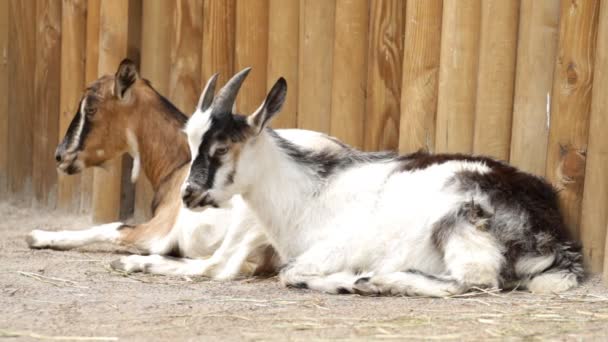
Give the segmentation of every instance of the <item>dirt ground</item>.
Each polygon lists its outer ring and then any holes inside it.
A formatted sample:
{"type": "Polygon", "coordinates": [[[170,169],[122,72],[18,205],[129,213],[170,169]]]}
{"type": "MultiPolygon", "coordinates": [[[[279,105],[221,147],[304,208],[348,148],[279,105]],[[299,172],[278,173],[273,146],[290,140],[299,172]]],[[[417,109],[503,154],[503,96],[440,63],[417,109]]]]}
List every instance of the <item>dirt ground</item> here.
{"type": "Polygon", "coordinates": [[[602,340],[608,338],[608,291],[595,276],[578,289],[561,295],[533,295],[523,292],[495,293],[491,292],[456,298],[440,299],[418,298],[369,298],[352,295],[329,295],[281,287],[274,278],[240,280],[224,283],[198,279],[117,273],[109,269],[109,263],[127,250],[106,246],[93,246],[73,251],[29,250],[24,241],[25,233],[35,228],[54,230],[83,228],[90,225],[87,218],[80,216],[67,216],[0,203],[0,338],[26,340],[44,339],[77,340],[307,340],[341,339],[346,340],[396,339],[401,340],[501,340],[506,338],[556,340],[602,340]]]}

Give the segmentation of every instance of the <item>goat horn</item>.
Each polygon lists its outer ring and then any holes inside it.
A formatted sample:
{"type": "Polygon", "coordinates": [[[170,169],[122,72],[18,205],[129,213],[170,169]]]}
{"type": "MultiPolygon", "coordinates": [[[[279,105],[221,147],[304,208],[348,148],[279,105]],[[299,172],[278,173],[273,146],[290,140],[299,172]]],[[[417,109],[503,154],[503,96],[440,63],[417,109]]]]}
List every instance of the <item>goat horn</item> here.
{"type": "Polygon", "coordinates": [[[244,69],[231,78],[226,84],[218,93],[215,97],[213,101],[212,111],[217,115],[223,115],[227,113],[232,113],[233,104],[235,103],[236,97],[242,84],[244,80],[247,76],[251,69],[250,67],[244,69]]]}

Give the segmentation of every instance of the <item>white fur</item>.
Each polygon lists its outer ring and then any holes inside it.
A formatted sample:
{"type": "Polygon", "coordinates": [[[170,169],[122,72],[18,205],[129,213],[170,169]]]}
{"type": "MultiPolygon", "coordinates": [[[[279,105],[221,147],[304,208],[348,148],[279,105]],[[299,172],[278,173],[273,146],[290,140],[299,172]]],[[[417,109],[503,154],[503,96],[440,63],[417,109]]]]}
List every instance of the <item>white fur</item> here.
{"type": "Polygon", "coordinates": [[[542,273],[536,276],[527,282],[526,286],[531,292],[538,293],[557,293],[566,291],[578,285],[578,281],[575,274],[568,272],[563,271],[559,272],[542,273]]]}
{"type": "Polygon", "coordinates": [[[133,159],[133,163],[131,177],[131,182],[134,183],[136,182],[140,172],[141,166],[141,162],[138,144],[136,135],[134,134],[132,130],[127,128],[126,133],[127,142],[129,149],[129,153],[133,159]]]}
{"type": "Polygon", "coordinates": [[[116,243],[120,235],[118,228],[122,226],[122,222],[111,223],[95,226],[85,230],[67,231],[68,230],[52,232],[54,231],[33,230],[29,233],[27,239],[30,246],[36,248],[70,249],[79,247],[94,243],[101,242],[116,243]]]}

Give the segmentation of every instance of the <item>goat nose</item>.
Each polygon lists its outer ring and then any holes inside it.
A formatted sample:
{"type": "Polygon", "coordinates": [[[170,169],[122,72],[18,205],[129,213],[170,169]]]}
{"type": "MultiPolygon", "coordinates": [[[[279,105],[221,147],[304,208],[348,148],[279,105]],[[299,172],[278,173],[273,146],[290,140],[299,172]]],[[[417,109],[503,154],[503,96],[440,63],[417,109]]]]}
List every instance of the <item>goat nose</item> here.
{"type": "Polygon", "coordinates": [[[62,153],[61,155],[60,151],[56,151],[55,154],[55,158],[56,162],[60,163],[62,160],[62,153]]]}

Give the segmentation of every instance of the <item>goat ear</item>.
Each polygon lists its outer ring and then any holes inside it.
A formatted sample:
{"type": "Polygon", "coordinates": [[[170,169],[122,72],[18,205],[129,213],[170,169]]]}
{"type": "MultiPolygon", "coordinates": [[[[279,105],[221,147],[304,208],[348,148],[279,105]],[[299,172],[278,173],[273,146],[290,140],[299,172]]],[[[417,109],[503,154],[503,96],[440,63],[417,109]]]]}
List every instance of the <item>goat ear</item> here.
{"type": "Polygon", "coordinates": [[[282,76],[274,85],[268,94],[263,104],[252,114],[247,119],[250,126],[256,129],[257,134],[260,132],[266,127],[269,122],[281,109],[285,101],[287,92],[287,82],[282,76]]]}
{"type": "Polygon", "coordinates": [[[218,73],[214,73],[208,81],[199,99],[197,107],[202,112],[206,111],[211,105],[214,97],[215,90],[218,73]]]}
{"type": "Polygon", "coordinates": [[[115,75],[115,95],[120,99],[124,98],[126,94],[129,89],[135,82],[139,77],[139,75],[135,63],[129,59],[124,59],[121,63],[115,75]]]}

